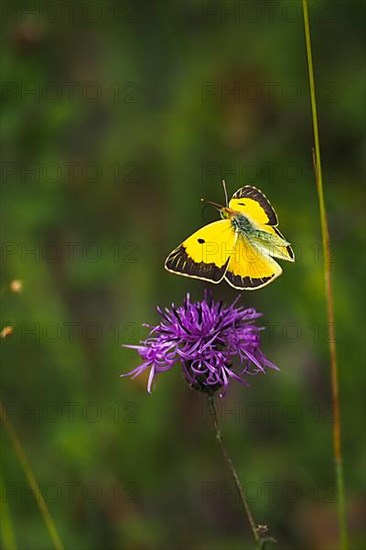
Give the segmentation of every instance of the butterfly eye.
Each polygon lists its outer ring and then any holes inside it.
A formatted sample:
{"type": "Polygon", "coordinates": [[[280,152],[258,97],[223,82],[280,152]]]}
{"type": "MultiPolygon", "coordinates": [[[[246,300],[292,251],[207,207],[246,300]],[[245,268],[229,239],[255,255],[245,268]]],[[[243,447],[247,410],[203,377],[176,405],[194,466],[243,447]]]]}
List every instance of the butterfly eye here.
{"type": "Polygon", "coordinates": [[[198,238],[198,242],[201,244],[205,243],[205,240],[201,238],[198,238]]]}

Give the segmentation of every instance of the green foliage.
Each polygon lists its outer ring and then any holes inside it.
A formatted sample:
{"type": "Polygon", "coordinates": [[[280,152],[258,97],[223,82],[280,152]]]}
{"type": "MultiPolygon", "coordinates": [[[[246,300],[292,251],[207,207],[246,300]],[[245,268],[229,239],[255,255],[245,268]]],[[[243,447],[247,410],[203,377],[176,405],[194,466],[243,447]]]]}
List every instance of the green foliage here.
{"type": "MultiPolygon", "coordinates": [[[[140,324],[156,321],[155,305],[180,301],[188,288],[194,297],[202,296],[203,283],[171,275],[163,270],[164,256],[193,230],[216,217],[215,211],[201,208],[200,197],[222,202],[221,177],[226,177],[230,193],[247,183],[264,190],[277,210],[283,232],[295,245],[297,263],[284,265],[284,275],[261,291],[243,294],[243,301],[264,313],[263,349],[282,371],[254,379],[251,389],[235,387],[218,406],[224,436],[258,521],[268,525],[280,548],[334,548],[338,537],[332,456],[328,338],[333,336],[326,319],[320,227],[311,151],[313,141],[302,15],[295,2],[274,3],[274,19],[262,4],[256,18],[246,2],[100,2],[101,17],[85,11],[88,2],[77,3],[73,22],[64,7],[55,23],[50,10],[37,18],[18,4],[4,19],[2,38],[2,90],[3,216],[2,325],[14,325],[14,333],[2,342],[2,397],[66,548],[214,548],[250,548],[250,535],[215,443],[203,398],[186,387],[179,372],[162,374],[151,396],[146,395],[145,381],[118,378],[138,364],[136,354],[120,346],[143,338],[148,330],[140,324]],[[10,293],[9,283],[16,278],[24,282],[21,294],[10,293]],[[241,5],[237,21],[225,8],[241,5]],[[224,95],[236,86],[239,96],[224,95]],[[67,93],[74,85],[74,99],[67,93]]],[[[310,3],[310,8],[324,181],[330,229],[343,428],[345,481],[354,548],[362,546],[362,499],[364,360],[364,264],[361,254],[364,239],[361,136],[364,129],[364,93],[362,8],[359,2],[310,3]]],[[[50,549],[51,541],[9,441],[3,440],[3,469],[8,541],[14,531],[18,548],[50,549]]],[[[213,293],[230,302],[238,293],[222,284],[213,293]]]]}

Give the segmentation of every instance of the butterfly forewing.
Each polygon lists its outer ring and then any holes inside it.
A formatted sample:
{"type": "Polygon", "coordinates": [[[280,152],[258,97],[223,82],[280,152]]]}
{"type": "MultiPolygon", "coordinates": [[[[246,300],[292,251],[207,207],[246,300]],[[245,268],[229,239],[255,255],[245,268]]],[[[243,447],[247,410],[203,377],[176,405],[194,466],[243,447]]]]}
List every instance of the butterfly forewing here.
{"type": "Polygon", "coordinates": [[[206,280],[215,283],[220,282],[224,276],[229,262],[230,257],[233,253],[236,239],[236,234],[230,220],[220,220],[207,225],[198,230],[184,241],[181,245],[171,252],[165,262],[165,267],[169,271],[190,277],[206,280]]]}
{"type": "Polygon", "coordinates": [[[278,225],[278,221],[276,213],[268,200],[264,194],[256,188],[251,186],[245,186],[235,193],[230,201],[229,205],[233,210],[237,210],[253,222],[259,224],[274,226],[278,225]]]}

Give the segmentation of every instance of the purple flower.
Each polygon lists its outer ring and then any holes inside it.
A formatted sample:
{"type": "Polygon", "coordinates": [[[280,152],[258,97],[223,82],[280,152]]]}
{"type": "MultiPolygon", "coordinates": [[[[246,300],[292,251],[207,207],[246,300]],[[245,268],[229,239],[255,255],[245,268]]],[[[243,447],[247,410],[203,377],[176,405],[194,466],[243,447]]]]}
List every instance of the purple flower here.
{"type": "Polygon", "coordinates": [[[266,368],[279,369],[267,359],[260,349],[260,331],[264,329],[255,325],[256,319],[262,315],[252,308],[237,307],[238,297],[231,306],[226,306],[221,302],[214,302],[211,294],[205,291],[204,300],[192,303],[188,293],[182,306],[161,309],[157,308],[161,318],[160,323],[154,327],[147,325],[151,330],[147,338],[138,345],[128,345],[124,346],[137,350],[143,361],[138,367],[123,376],[135,377],[150,368],[147,389],[150,394],[154,377],[180,363],[186,381],[195,389],[211,394],[220,389],[220,396],[224,395],[231,379],[246,384],[245,376],[264,373],[266,368]],[[239,365],[233,367],[234,358],[239,365]]]}

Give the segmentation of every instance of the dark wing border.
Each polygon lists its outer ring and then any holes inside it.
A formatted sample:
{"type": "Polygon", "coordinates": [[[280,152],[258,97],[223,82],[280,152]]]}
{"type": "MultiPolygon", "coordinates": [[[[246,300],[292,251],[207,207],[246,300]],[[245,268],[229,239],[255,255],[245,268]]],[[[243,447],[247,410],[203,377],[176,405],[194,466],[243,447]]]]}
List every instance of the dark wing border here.
{"type": "Polygon", "coordinates": [[[225,275],[225,278],[230,285],[237,289],[242,290],[254,290],[265,286],[280,275],[283,272],[273,274],[272,276],[259,278],[243,277],[239,275],[233,275],[231,272],[227,271],[225,275]]]}
{"type": "Polygon", "coordinates": [[[230,259],[230,257],[223,266],[219,267],[213,263],[196,262],[189,257],[183,245],[181,245],[170,253],[165,262],[165,269],[170,272],[177,273],[184,276],[205,280],[217,284],[222,280],[226,272],[230,259]]]}

